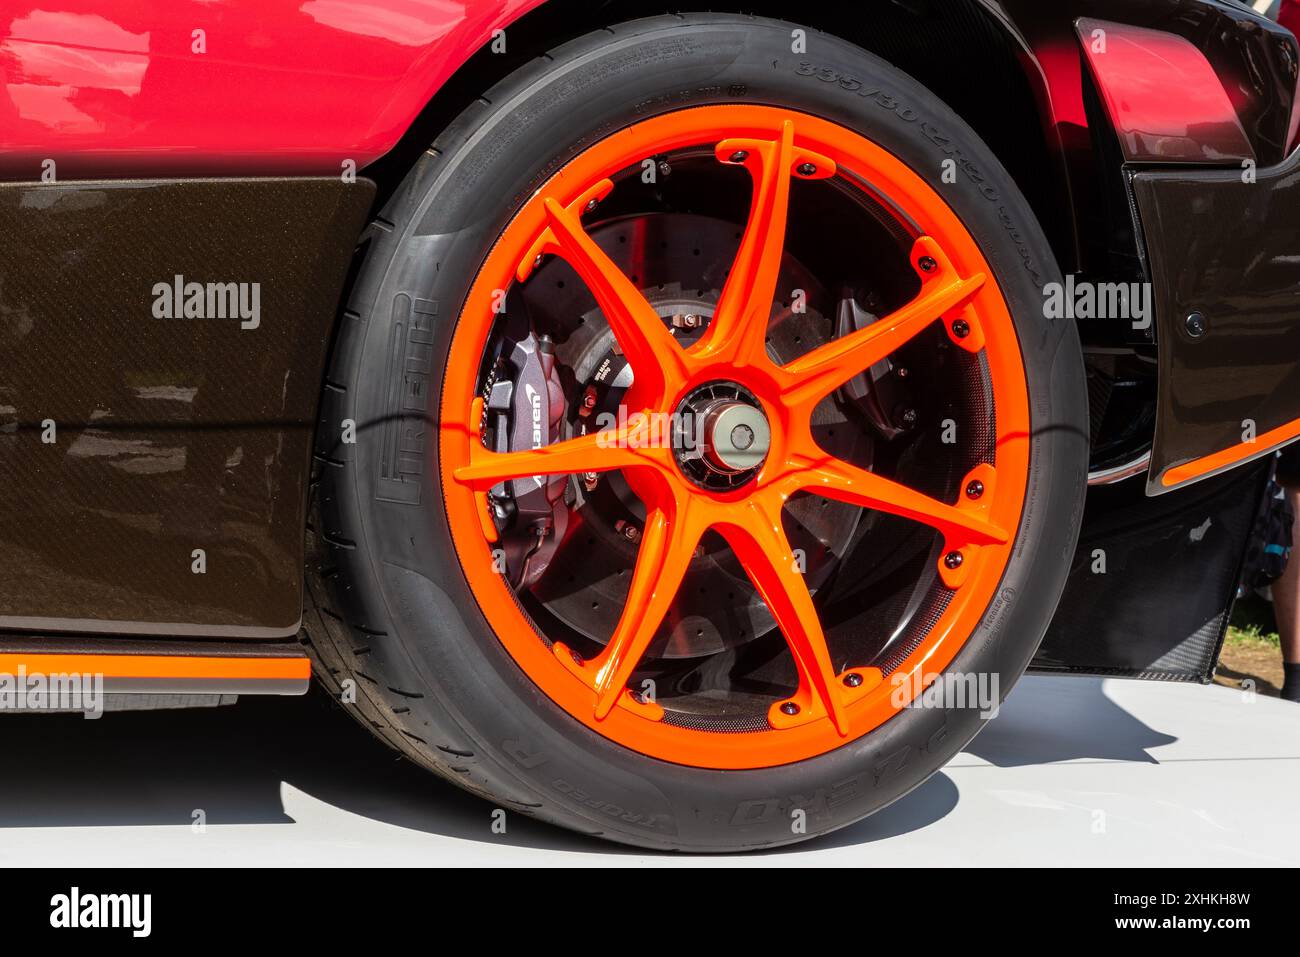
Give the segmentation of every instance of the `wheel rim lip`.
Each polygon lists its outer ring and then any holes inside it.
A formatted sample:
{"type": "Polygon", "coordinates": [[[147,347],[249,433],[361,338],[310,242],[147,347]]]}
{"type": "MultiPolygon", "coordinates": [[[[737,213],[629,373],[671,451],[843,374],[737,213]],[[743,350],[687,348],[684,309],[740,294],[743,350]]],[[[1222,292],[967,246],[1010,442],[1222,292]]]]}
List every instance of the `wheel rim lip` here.
{"type": "MultiPolygon", "coordinates": [[[[783,108],[745,105],[695,107],[642,120],[611,134],[572,158],[526,201],[500,234],[477,273],[455,329],[440,400],[439,469],[451,536],[467,583],[490,627],[525,676],[568,715],[607,740],[671,763],[721,769],[772,767],[815,757],[862,738],[911,703],[924,678],[947,667],[967,641],[996,594],[1017,537],[1028,479],[1029,443],[1028,391],[1016,331],[996,276],[958,216],[927,183],[893,154],[849,129],[814,115],[783,108]],[[594,182],[647,156],[733,137],[770,137],[789,118],[796,119],[799,143],[833,158],[881,194],[944,249],[960,276],[984,272],[988,280],[970,302],[980,319],[997,423],[994,465],[1000,477],[989,516],[1012,534],[1004,544],[983,545],[966,579],[922,641],[879,687],[848,706],[855,720],[852,735],[840,738],[826,717],[794,728],[744,733],[700,731],[653,721],[618,706],[599,722],[591,712],[591,689],[564,668],[524,613],[502,577],[495,572],[473,492],[453,479],[454,469],[468,459],[470,441],[477,441],[478,425],[469,415],[481,355],[495,314],[490,307],[493,290],[509,288],[522,253],[545,226],[540,199],[547,194],[570,200],[594,182]]],[[[744,491],[709,495],[717,501],[738,500],[744,491]]]]}

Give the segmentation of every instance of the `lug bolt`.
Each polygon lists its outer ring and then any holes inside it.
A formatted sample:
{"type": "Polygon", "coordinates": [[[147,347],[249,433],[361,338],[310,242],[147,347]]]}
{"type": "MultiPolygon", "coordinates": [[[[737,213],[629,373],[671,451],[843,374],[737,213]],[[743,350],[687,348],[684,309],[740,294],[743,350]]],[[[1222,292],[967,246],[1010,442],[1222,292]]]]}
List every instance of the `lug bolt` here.
{"type": "Polygon", "coordinates": [[[585,212],[589,213],[593,211],[597,208],[598,204],[598,200],[593,198],[593,199],[589,201],[585,208],[585,212]]]}
{"type": "Polygon", "coordinates": [[[964,557],[959,551],[953,551],[946,554],[944,559],[944,563],[947,568],[951,570],[955,570],[963,564],[964,557]]]}
{"type": "Polygon", "coordinates": [[[729,158],[729,161],[733,163],[742,163],[747,159],[748,155],[747,151],[735,151],[729,158]]]}
{"type": "Polygon", "coordinates": [[[539,254],[534,261],[534,268],[538,268],[542,265],[543,259],[543,255],[539,254]]]}
{"type": "Polygon", "coordinates": [[[798,705],[791,701],[786,701],[780,705],[780,711],[787,716],[793,716],[798,714],[800,709],[798,705]]]}
{"type": "Polygon", "coordinates": [[[969,336],[971,331],[969,324],[965,320],[959,319],[953,322],[951,327],[954,335],[959,339],[963,339],[969,336]]]}
{"type": "Polygon", "coordinates": [[[1207,323],[1203,314],[1199,312],[1192,312],[1186,318],[1185,323],[1187,331],[1192,338],[1199,338],[1205,335],[1207,331],[1207,323]]]}
{"type": "Polygon", "coordinates": [[[815,165],[811,163],[805,162],[798,167],[797,171],[800,175],[807,176],[812,176],[818,171],[815,165]]]}
{"type": "Polygon", "coordinates": [[[902,420],[907,427],[911,427],[916,424],[918,417],[916,410],[908,408],[901,415],[902,420]]]}
{"type": "Polygon", "coordinates": [[[658,165],[658,171],[660,175],[666,177],[671,175],[672,169],[669,163],[665,161],[660,161],[658,165]]]}
{"type": "Polygon", "coordinates": [[[861,675],[857,673],[852,672],[844,676],[843,682],[847,687],[854,688],[860,687],[863,683],[863,679],[861,675]]]}
{"type": "Polygon", "coordinates": [[[937,261],[933,258],[929,256],[924,256],[919,260],[918,264],[921,270],[928,273],[933,272],[937,267],[937,261]]]}
{"type": "Polygon", "coordinates": [[[979,480],[971,480],[966,487],[966,495],[972,499],[979,499],[984,494],[985,488],[983,483],[979,480]]]}

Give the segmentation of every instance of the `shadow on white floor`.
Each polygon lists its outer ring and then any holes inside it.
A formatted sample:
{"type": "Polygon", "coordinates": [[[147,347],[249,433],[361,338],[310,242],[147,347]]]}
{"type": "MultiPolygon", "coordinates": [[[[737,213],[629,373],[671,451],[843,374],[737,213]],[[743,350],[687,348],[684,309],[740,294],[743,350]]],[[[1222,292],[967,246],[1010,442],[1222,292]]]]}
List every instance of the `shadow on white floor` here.
{"type": "MultiPolygon", "coordinates": [[[[492,806],[397,759],[329,701],[315,694],[303,699],[244,699],[235,707],[194,711],[109,714],[94,722],[71,716],[0,716],[6,771],[0,793],[0,862],[10,864],[352,864],[683,862],[681,855],[655,856],[589,839],[511,814],[504,836],[490,832],[492,806]],[[196,809],[206,816],[206,832],[190,827],[196,809]]],[[[950,765],[897,804],[852,827],[780,853],[783,863],[958,864],[1275,864],[1300,862],[1300,827],[1293,822],[1300,788],[1300,707],[1219,688],[1031,676],[1019,684],[995,721],[950,765]]],[[[766,855],[749,855],[741,861],[761,865],[766,855]]]]}

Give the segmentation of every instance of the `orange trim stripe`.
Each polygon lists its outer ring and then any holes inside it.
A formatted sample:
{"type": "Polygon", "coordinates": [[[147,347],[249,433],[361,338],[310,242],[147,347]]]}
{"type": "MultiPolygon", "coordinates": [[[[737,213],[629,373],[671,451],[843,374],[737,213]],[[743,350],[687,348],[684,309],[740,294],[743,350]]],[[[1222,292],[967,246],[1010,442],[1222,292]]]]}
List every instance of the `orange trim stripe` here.
{"type": "Polygon", "coordinates": [[[1204,476],[1218,470],[1264,454],[1287,442],[1300,436],[1300,418],[1260,435],[1252,442],[1244,442],[1225,450],[1187,462],[1166,470],[1161,479],[1163,485],[1169,487],[1204,476]]]}
{"type": "Polygon", "coordinates": [[[31,674],[77,673],[102,675],[106,678],[237,679],[306,680],[310,678],[310,660],[304,657],[253,658],[249,657],[207,657],[112,654],[74,654],[0,653],[0,673],[15,674],[21,668],[31,674]]]}

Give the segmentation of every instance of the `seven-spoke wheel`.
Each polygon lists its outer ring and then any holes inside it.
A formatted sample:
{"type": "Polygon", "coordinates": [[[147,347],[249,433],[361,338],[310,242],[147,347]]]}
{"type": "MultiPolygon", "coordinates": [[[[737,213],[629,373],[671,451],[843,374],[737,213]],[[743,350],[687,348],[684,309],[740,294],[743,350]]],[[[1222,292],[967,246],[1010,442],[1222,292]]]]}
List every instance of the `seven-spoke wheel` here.
{"type": "Polygon", "coordinates": [[[833,656],[798,552],[785,531],[783,510],[796,493],[808,493],[926,525],[939,535],[934,571],[949,594],[946,611],[891,675],[941,667],[965,639],[1002,571],[1019,517],[1026,475],[1027,409],[1018,345],[1005,304],[974,241],[931,188],[888,153],[854,133],[809,116],[767,107],[705,107],[644,121],[588,149],[548,181],[510,223],[479,274],[461,318],[442,401],[442,468],[453,535],[481,606],[511,652],[545,692],[583,722],[630,746],[665,759],[723,767],[762,766],[807,756],[870,730],[899,705],[898,680],[886,684],[880,666],[833,656]],[[498,536],[488,492],[533,476],[596,476],[616,469],[644,508],[639,545],[620,616],[597,654],[586,655],[537,627],[492,556],[498,536]],[[494,451],[485,433],[484,358],[497,327],[509,322],[514,284],[527,285],[549,256],[559,256],[586,286],[632,374],[616,426],[512,451],[494,451]],[[973,464],[952,500],[941,499],[830,454],[813,435],[817,407],[847,382],[883,364],[936,326],[950,347],[984,359],[989,407],[979,412],[997,425],[991,459],[973,464]],[[766,706],[766,734],[728,735],[665,722],[666,701],[630,685],[667,617],[706,533],[713,529],[728,543],[787,645],[798,678],[793,690],[766,706]],[[752,179],[750,208],[732,261],[702,333],[687,347],[635,281],[605,251],[586,225],[614,195],[615,181],[644,157],[668,155],[707,148],[719,164],[743,167],[752,179]],[[911,245],[899,265],[912,271],[918,291],[894,310],[784,362],[774,358],[768,343],[786,242],[792,181],[834,181],[844,188],[887,196],[911,245]],[[683,426],[654,427],[685,407],[698,419],[702,481],[670,439],[683,426]],[[743,462],[759,440],[761,463],[732,470],[727,461],[743,462]]]}

